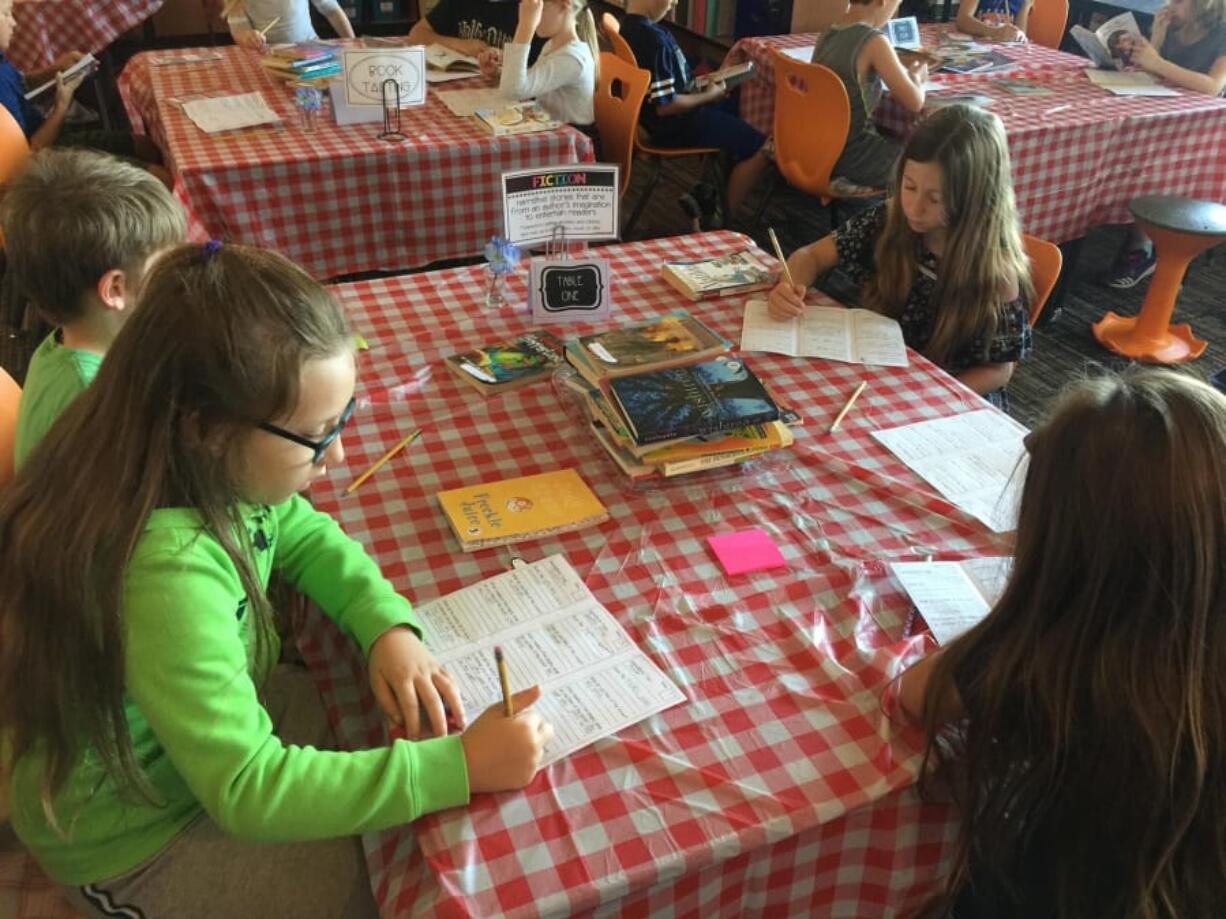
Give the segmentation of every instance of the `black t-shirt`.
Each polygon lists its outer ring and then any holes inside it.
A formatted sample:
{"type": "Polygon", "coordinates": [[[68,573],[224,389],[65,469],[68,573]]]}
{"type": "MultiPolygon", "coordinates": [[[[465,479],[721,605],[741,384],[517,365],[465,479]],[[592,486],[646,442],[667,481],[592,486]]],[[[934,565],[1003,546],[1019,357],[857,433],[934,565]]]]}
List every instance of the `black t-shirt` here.
{"type": "Polygon", "coordinates": [[[1159,52],[1162,57],[1179,66],[1197,72],[1207,74],[1218,58],[1226,54],[1226,23],[1219,23],[1197,41],[1186,45],[1180,42],[1175,28],[1170,29],[1159,52]]]}
{"type": "MultiPolygon", "coordinates": [[[[465,39],[478,39],[490,46],[499,49],[512,41],[518,22],[518,4],[512,0],[441,0],[427,15],[426,19],[432,29],[438,34],[465,39]]],[[[543,39],[534,36],[531,44],[530,61],[535,59],[544,43],[543,39]]]]}

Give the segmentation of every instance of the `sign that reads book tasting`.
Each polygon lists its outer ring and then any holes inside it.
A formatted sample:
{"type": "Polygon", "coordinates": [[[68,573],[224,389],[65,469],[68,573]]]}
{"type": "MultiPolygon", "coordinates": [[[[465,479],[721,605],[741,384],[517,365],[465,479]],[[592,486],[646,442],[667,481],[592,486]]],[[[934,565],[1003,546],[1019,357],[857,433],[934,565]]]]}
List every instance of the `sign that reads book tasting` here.
{"type": "Polygon", "coordinates": [[[346,101],[348,105],[381,106],[384,102],[384,83],[390,79],[396,83],[387,87],[387,103],[394,107],[397,101],[395,87],[399,87],[399,104],[401,108],[424,104],[426,89],[425,73],[426,69],[425,50],[421,45],[401,48],[390,48],[378,50],[346,49],[342,52],[346,101]]]}
{"type": "Polygon", "coordinates": [[[619,170],[617,166],[579,164],[570,166],[503,172],[503,211],[505,236],[519,246],[545,243],[563,236],[566,241],[616,239],[618,235],[618,202],[619,170]]]}

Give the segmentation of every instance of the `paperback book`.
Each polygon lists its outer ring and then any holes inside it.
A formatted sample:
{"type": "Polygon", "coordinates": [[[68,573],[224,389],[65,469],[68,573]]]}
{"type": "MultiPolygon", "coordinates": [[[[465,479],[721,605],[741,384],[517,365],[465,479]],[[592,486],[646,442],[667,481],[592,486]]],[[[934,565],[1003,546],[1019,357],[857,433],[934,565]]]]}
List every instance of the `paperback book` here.
{"type": "Polygon", "coordinates": [[[722,81],[729,90],[748,79],[754,76],[755,64],[748,60],[731,66],[697,76],[694,80],[694,88],[699,91],[704,90],[713,83],[722,81]]]}
{"type": "Polygon", "coordinates": [[[549,379],[551,371],[563,361],[564,345],[555,335],[543,329],[528,332],[513,339],[484,346],[446,358],[445,364],[461,381],[485,395],[507,391],[549,379]]]}
{"type": "Polygon", "coordinates": [[[1097,29],[1092,31],[1078,24],[1069,29],[1070,35],[1098,68],[1121,70],[1130,65],[1133,52],[1142,36],[1135,18],[1130,11],[1107,20],[1097,29]]]}
{"type": "Polygon", "coordinates": [[[664,263],[661,274],[668,283],[691,300],[697,301],[707,297],[717,297],[769,288],[775,282],[776,273],[755,250],[748,248],[716,257],[664,263]]]}
{"type": "Polygon", "coordinates": [[[605,380],[649,370],[657,370],[705,360],[727,351],[732,344],[682,309],[655,319],[580,337],[566,346],[566,358],[586,380],[596,386],[605,380]]]}
{"type": "Polygon", "coordinates": [[[479,124],[487,131],[495,136],[517,135],[548,130],[560,127],[560,122],[552,118],[544,108],[534,101],[514,103],[501,109],[477,109],[474,115],[479,124]]]}

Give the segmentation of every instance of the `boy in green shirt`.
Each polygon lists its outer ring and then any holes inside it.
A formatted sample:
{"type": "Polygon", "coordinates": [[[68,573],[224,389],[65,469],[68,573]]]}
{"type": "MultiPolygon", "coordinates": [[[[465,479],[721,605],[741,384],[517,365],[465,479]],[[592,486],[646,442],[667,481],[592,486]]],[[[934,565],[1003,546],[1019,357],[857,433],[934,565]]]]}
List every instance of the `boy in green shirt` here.
{"type": "Polygon", "coordinates": [[[18,291],[33,303],[42,319],[57,327],[37,348],[28,369],[19,406],[14,452],[18,469],[58,416],[93,379],[110,344],[128,316],[135,291],[149,263],[159,251],[184,239],[186,222],[180,205],[163,184],[149,173],[113,157],[88,151],[47,149],[34,156],[25,171],[9,184],[0,213],[9,267],[18,291]]]}

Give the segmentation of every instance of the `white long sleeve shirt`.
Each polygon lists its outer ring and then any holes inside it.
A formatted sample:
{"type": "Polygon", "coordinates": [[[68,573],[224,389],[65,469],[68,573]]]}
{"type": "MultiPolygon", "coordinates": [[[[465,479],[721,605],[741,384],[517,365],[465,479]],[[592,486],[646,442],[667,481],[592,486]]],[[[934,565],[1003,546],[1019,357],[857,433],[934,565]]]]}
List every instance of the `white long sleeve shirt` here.
{"type": "Polygon", "coordinates": [[[535,98],[552,117],[560,121],[576,125],[591,125],[595,120],[593,103],[596,77],[596,66],[587,43],[577,39],[553,50],[543,50],[532,68],[527,67],[530,44],[507,43],[503,50],[500,89],[503,96],[512,101],[535,98]]]}
{"type": "MultiPolygon", "coordinates": [[[[231,30],[250,28],[261,30],[267,27],[275,19],[279,19],[264,36],[269,44],[295,43],[314,40],[318,37],[312,25],[307,0],[245,0],[246,16],[238,14],[229,18],[231,30]]],[[[340,10],[337,0],[308,0],[326,18],[340,10]]]]}

